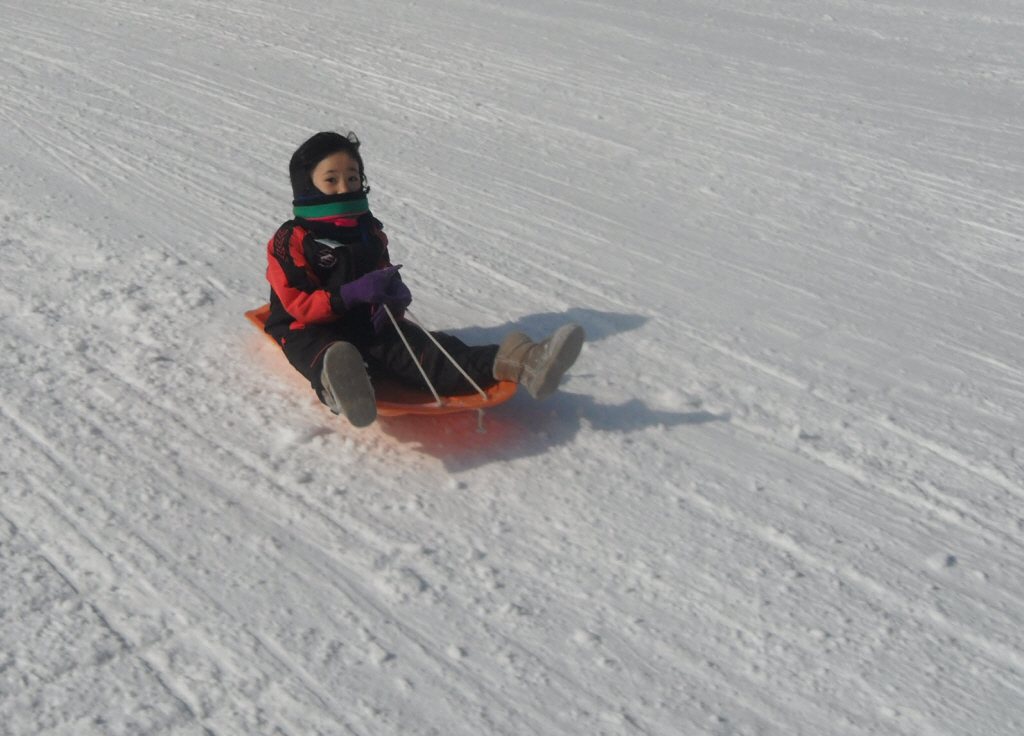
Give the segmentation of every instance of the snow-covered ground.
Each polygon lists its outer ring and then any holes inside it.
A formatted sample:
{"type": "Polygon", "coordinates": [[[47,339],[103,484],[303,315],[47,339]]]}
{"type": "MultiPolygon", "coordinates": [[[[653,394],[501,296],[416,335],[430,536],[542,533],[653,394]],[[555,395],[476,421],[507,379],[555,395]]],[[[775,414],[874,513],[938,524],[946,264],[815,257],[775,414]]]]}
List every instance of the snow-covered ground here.
{"type": "Polygon", "coordinates": [[[0,484],[0,735],[519,734],[1021,734],[1024,724],[1024,6],[1017,0],[284,0],[0,0],[0,484]],[[590,340],[559,395],[542,405],[523,395],[488,413],[482,435],[469,414],[438,420],[389,419],[357,432],[329,413],[241,313],[265,300],[264,243],[290,211],[286,164],[293,147],[317,129],[355,130],[363,140],[374,211],[385,223],[421,320],[481,343],[518,327],[538,336],[569,318],[586,326],[590,340]]]}

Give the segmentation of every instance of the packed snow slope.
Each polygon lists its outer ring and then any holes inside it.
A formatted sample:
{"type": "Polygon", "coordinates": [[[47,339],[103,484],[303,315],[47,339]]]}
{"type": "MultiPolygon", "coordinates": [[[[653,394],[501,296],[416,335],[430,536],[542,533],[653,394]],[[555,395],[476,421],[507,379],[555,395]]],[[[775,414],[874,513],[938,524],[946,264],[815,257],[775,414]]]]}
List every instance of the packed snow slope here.
{"type": "Polygon", "coordinates": [[[1024,725],[1024,6],[1017,0],[745,0],[245,0],[0,0],[0,443],[0,735],[619,734],[1022,734],[1024,725]],[[481,435],[471,414],[439,420],[390,419],[358,432],[330,414],[242,313],[266,300],[264,243],[291,212],[286,160],[301,141],[318,129],[355,130],[363,140],[374,212],[384,221],[420,320],[475,342],[494,342],[513,327],[540,336],[568,319],[584,324],[590,340],[555,399],[537,404],[523,394],[487,414],[481,435]]]}

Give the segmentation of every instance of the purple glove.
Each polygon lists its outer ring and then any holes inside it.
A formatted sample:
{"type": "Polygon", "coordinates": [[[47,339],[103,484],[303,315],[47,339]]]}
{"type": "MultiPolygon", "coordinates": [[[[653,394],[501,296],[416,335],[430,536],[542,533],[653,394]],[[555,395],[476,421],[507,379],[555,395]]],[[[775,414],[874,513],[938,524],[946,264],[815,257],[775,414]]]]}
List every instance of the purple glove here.
{"type": "Polygon", "coordinates": [[[395,278],[401,266],[397,265],[373,271],[351,282],[345,284],[340,287],[339,293],[346,307],[351,308],[363,304],[380,304],[386,299],[390,282],[395,278]]]}
{"type": "Polygon", "coordinates": [[[412,298],[411,292],[398,275],[396,273],[388,285],[384,301],[382,303],[386,304],[394,311],[403,311],[411,304],[412,298]]]}
{"type": "Polygon", "coordinates": [[[378,334],[392,324],[383,305],[389,307],[396,320],[401,320],[406,309],[412,301],[411,293],[397,273],[388,285],[384,300],[372,308],[371,320],[375,333],[378,334]]]}

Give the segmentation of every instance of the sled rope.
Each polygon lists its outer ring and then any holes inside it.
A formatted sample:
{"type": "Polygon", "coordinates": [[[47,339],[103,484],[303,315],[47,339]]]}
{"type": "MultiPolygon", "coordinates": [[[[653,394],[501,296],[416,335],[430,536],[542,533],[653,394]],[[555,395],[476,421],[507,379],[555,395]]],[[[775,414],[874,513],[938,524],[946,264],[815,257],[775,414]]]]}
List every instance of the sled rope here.
{"type": "MultiPolygon", "coordinates": [[[[419,326],[434,344],[480,395],[486,400],[487,394],[468,374],[463,368],[445,348],[439,342],[428,329],[424,328],[421,322],[407,310],[406,316],[412,321],[419,326]]],[[[439,405],[443,407],[444,403],[425,371],[416,358],[415,354],[388,305],[382,304],[392,323],[398,332],[406,348],[416,364],[423,378],[439,405]]]]}
{"type": "Polygon", "coordinates": [[[385,310],[393,325],[394,325],[406,348],[413,360],[426,384],[430,390],[439,406],[443,406],[444,402],[428,377],[424,369],[418,360],[416,360],[415,354],[403,332],[399,327],[396,319],[387,304],[381,304],[385,310]]]}

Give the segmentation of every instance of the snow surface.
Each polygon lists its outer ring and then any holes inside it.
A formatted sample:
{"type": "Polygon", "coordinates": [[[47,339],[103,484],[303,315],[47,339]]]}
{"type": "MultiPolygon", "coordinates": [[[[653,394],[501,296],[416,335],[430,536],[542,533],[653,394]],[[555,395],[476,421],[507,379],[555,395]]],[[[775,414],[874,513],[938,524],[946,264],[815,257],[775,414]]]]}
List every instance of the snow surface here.
{"type": "Polygon", "coordinates": [[[1024,734],[1024,5],[1017,0],[320,0],[0,0],[0,216],[3,224],[0,293],[0,735],[73,734],[1024,734]],[[488,413],[482,435],[470,414],[438,420],[389,419],[358,432],[330,414],[241,313],[266,299],[264,243],[290,212],[286,164],[293,147],[317,129],[355,130],[363,139],[375,213],[384,220],[420,319],[476,342],[495,341],[513,327],[540,336],[569,318],[585,325],[590,339],[560,393],[544,404],[523,395],[488,413]]]}

